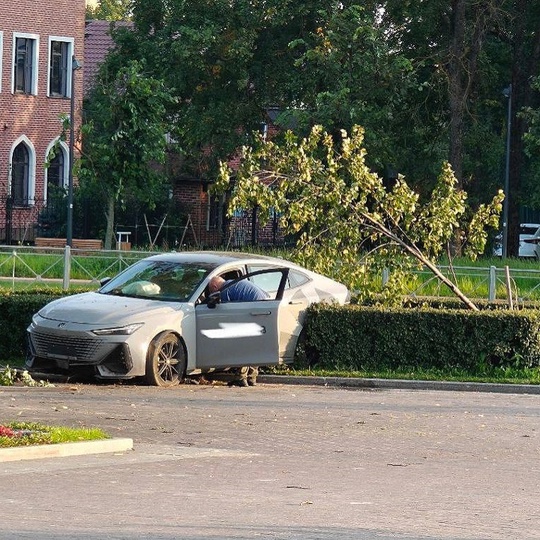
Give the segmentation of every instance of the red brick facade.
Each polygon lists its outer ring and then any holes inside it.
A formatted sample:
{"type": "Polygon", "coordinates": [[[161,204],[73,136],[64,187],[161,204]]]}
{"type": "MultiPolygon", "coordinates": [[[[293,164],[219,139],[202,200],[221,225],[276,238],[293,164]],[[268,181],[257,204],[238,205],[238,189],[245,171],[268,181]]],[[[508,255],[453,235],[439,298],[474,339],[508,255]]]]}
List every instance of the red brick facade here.
{"type": "Polygon", "coordinates": [[[33,241],[38,211],[45,203],[47,195],[46,183],[55,175],[58,185],[67,185],[69,173],[69,152],[68,141],[60,145],[60,154],[53,168],[45,166],[50,150],[62,131],[61,115],[70,116],[71,76],[74,75],[75,117],[75,129],[78,129],[83,87],[83,71],[73,71],[72,56],[82,63],[85,26],[85,0],[50,0],[43,2],[32,0],[5,0],[0,13],[0,241],[33,241]],[[6,212],[7,203],[12,202],[12,212],[6,212]]]}
{"type": "MultiPolygon", "coordinates": [[[[190,227],[186,231],[184,238],[184,243],[211,247],[222,246],[229,248],[240,248],[253,245],[268,246],[283,244],[284,240],[277,216],[273,216],[269,222],[262,223],[252,208],[237,213],[228,219],[226,201],[224,197],[218,198],[210,196],[210,184],[194,179],[186,179],[181,177],[175,183],[174,196],[181,203],[184,210],[189,216],[190,227]]],[[[278,129],[272,122],[270,115],[266,129],[266,136],[271,137],[275,135],[278,129]]],[[[234,170],[238,168],[240,160],[238,155],[229,161],[229,166],[234,170]]]]}

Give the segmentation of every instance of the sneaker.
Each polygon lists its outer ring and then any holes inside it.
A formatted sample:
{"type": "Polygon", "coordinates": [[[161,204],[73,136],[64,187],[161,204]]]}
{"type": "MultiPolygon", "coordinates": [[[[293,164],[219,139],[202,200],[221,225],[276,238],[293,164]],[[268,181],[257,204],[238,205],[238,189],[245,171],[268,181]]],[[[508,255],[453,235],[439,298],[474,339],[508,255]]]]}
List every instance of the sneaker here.
{"type": "Polygon", "coordinates": [[[249,386],[256,386],[257,384],[256,380],[254,379],[248,379],[248,381],[247,381],[249,386]]]}

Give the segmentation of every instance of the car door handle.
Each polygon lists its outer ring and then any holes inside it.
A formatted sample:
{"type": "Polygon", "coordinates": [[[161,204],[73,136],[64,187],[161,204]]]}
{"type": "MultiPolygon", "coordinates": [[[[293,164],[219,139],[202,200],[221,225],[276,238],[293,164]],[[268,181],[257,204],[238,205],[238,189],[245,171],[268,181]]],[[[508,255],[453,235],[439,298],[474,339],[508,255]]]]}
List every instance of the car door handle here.
{"type": "Polygon", "coordinates": [[[257,312],[250,312],[250,315],[255,316],[266,316],[271,315],[272,312],[270,311],[261,311],[257,312]]]}
{"type": "Polygon", "coordinates": [[[305,303],[302,301],[291,301],[290,300],[289,305],[300,305],[305,303]]]}

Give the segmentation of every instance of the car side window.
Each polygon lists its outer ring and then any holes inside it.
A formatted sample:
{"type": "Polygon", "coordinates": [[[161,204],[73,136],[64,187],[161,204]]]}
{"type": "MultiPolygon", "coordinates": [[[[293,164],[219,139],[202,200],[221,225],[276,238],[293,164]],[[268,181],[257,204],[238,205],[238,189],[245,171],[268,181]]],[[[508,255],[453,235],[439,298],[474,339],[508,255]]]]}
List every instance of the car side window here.
{"type": "MultiPolygon", "coordinates": [[[[281,273],[277,272],[272,273],[257,275],[250,278],[253,282],[264,290],[269,293],[275,293],[279,286],[281,278],[281,273]]],[[[296,270],[289,270],[288,277],[285,286],[285,290],[287,290],[302,286],[311,279],[305,274],[296,270]]],[[[263,269],[264,267],[252,265],[248,267],[248,273],[263,269]]]]}
{"type": "Polygon", "coordinates": [[[275,272],[276,273],[271,273],[252,276],[248,279],[255,285],[266,292],[268,294],[274,297],[278,289],[281,278],[281,273],[275,272]]]}
{"type": "Polygon", "coordinates": [[[291,288],[295,288],[303,285],[311,280],[307,275],[295,270],[291,270],[289,273],[288,285],[289,283],[291,288]]]}

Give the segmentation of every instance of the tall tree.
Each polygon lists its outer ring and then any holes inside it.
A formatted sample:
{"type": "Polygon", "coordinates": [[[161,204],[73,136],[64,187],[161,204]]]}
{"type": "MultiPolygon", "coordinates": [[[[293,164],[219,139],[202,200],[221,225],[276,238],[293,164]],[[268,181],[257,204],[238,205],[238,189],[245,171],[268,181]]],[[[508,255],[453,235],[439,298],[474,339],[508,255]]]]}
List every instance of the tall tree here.
{"type": "Polygon", "coordinates": [[[338,137],[341,129],[350,130],[353,125],[362,125],[365,129],[365,143],[369,151],[370,165],[379,171],[404,159],[401,148],[410,147],[414,140],[414,125],[411,121],[411,103],[421,99],[422,91],[412,62],[401,51],[395,38],[395,34],[382,26],[378,6],[345,2],[337,4],[331,4],[319,12],[321,17],[320,25],[312,32],[291,42],[290,48],[299,54],[290,73],[296,103],[301,104],[284,115],[286,120],[291,115],[307,134],[313,124],[320,124],[338,137]],[[409,144],[402,144],[406,136],[409,144]]]}
{"type": "Polygon", "coordinates": [[[87,5],[86,12],[86,19],[92,19],[114,21],[125,21],[130,20],[132,13],[132,0],[99,0],[94,4],[87,5]]]}
{"type": "Polygon", "coordinates": [[[518,256],[519,242],[520,205],[532,198],[522,190],[528,184],[522,180],[531,174],[528,170],[531,164],[525,155],[524,138],[528,129],[527,116],[522,114],[524,110],[535,106],[538,102],[538,90],[531,84],[540,71],[540,7],[538,3],[525,0],[516,0],[513,24],[510,28],[510,36],[512,47],[512,62],[511,85],[511,125],[509,175],[509,209],[508,232],[508,251],[510,255],[518,256]]]}
{"type": "Polygon", "coordinates": [[[85,105],[86,119],[82,127],[84,143],[79,175],[83,189],[90,190],[96,198],[101,198],[107,223],[105,242],[106,249],[111,249],[114,229],[116,204],[127,194],[133,195],[153,206],[165,177],[156,165],[164,161],[167,129],[166,110],[172,99],[161,82],[145,74],[144,65],[132,60],[127,66],[121,69],[110,79],[106,70],[101,74],[90,98],[85,105]]]}
{"type": "MultiPolygon", "coordinates": [[[[291,84],[291,70],[299,53],[288,46],[295,39],[314,31],[321,22],[319,11],[322,2],[308,0],[298,3],[269,0],[265,2],[250,0],[202,0],[198,2],[188,2],[184,0],[135,0],[133,9],[135,32],[118,32],[116,61],[121,63],[126,58],[145,58],[157,78],[162,78],[178,98],[172,117],[171,132],[185,158],[184,168],[193,175],[214,177],[219,159],[233,155],[241,145],[249,141],[251,132],[268,120],[267,111],[271,106],[288,107],[302,98],[291,84]]],[[[322,4],[333,4],[328,0],[322,4]]]]}
{"type": "MultiPolygon", "coordinates": [[[[429,194],[441,162],[449,160],[461,185],[479,202],[487,200],[503,182],[505,101],[500,91],[508,84],[510,68],[510,44],[513,33],[508,27],[515,5],[508,0],[438,0],[415,2],[411,0],[356,1],[310,0],[287,1],[225,0],[133,0],[134,32],[119,31],[115,63],[119,66],[128,58],[145,59],[155,78],[162,79],[178,99],[170,109],[171,131],[184,157],[185,172],[213,180],[218,160],[233,156],[240,146],[251,142],[250,133],[266,120],[269,107],[282,112],[277,121],[306,135],[313,124],[323,124],[332,134],[356,124],[365,126],[369,166],[382,173],[386,167],[395,181],[394,168],[412,178],[421,193],[429,194]]],[[[529,2],[528,13],[534,11],[529,2]]]]}

